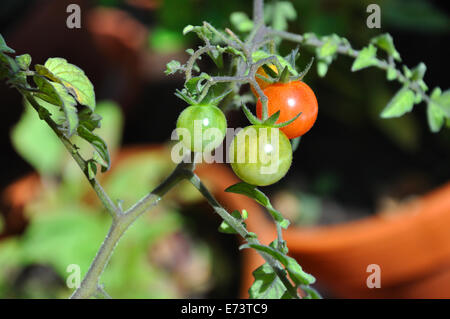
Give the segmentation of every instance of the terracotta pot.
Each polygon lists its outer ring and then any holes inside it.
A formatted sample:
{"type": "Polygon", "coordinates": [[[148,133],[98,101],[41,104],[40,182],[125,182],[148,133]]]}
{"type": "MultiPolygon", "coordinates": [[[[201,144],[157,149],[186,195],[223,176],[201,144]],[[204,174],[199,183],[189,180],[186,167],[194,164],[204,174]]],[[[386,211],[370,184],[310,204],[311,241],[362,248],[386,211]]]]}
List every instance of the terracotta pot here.
{"type": "MultiPolygon", "coordinates": [[[[317,277],[319,286],[325,288],[335,297],[344,298],[450,298],[450,182],[428,194],[388,212],[384,212],[361,220],[337,225],[306,228],[292,226],[283,234],[290,250],[290,255],[297,259],[304,269],[317,277]],[[381,288],[368,288],[366,281],[373,271],[368,272],[367,267],[372,264],[380,265],[381,288]]],[[[269,239],[274,237],[276,231],[269,221],[249,224],[257,234],[264,234],[269,239]]]]}

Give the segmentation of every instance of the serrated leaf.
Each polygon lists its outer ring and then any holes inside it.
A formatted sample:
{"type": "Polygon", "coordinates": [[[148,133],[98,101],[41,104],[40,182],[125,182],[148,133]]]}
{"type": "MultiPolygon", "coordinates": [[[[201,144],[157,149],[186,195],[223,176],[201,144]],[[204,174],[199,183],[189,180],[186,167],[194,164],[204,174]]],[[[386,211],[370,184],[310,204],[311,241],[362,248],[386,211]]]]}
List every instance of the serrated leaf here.
{"type": "Polygon", "coordinates": [[[248,17],[246,13],[242,12],[233,12],[230,16],[230,20],[234,27],[240,32],[250,32],[253,28],[253,21],[248,17]]]}
{"type": "Polygon", "coordinates": [[[412,110],[413,109],[415,97],[414,92],[407,88],[403,88],[395,95],[381,113],[381,118],[392,118],[399,117],[412,110]]]}
{"type": "Polygon", "coordinates": [[[288,1],[278,1],[272,4],[266,4],[265,16],[266,20],[270,20],[272,25],[272,29],[284,31],[288,29],[288,21],[292,21],[296,19],[297,15],[296,11],[292,3],[288,1]]]}
{"type": "Polygon", "coordinates": [[[332,57],[337,52],[338,46],[337,40],[331,37],[328,37],[325,41],[325,42],[318,50],[318,57],[321,58],[332,57]]]}
{"type": "Polygon", "coordinates": [[[227,188],[224,192],[229,192],[244,195],[253,199],[266,208],[272,216],[277,223],[278,221],[283,228],[287,228],[289,224],[289,221],[283,217],[281,213],[275,209],[273,207],[268,197],[262,192],[253,185],[248,184],[244,182],[240,182],[227,188]]]}
{"type": "Polygon", "coordinates": [[[355,60],[352,66],[351,71],[357,71],[370,66],[376,65],[378,62],[376,58],[376,54],[377,50],[376,47],[371,44],[367,47],[363,48],[360,52],[358,56],[355,60]]]}
{"type": "Polygon", "coordinates": [[[372,43],[376,45],[380,48],[386,52],[396,60],[401,61],[400,55],[398,51],[396,50],[394,45],[392,36],[390,34],[386,33],[381,35],[380,35],[372,39],[371,42],[372,43]]]}
{"type": "Polygon", "coordinates": [[[255,279],[252,285],[249,290],[249,297],[252,299],[280,299],[286,293],[286,288],[270,266],[265,263],[254,271],[253,270],[253,275],[255,279]]]}
{"type": "MultiPolygon", "coordinates": [[[[102,160],[99,164],[103,165],[102,166],[102,172],[108,170],[110,166],[110,158],[108,148],[104,140],[94,133],[82,125],[78,126],[78,135],[82,138],[88,142],[93,146],[100,156],[102,160]]],[[[99,159],[94,159],[97,161],[99,159]]]]}
{"type": "Polygon", "coordinates": [[[7,45],[2,35],[0,33],[0,52],[3,52],[13,54],[15,53],[15,50],[14,50],[7,45]]]}
{"type": "Polygon", "coordinates": [[[22,54],[24,55],[17,56],[15,59],[17,63],[22,70],[28,70],[31,63],[32,58],[31,57],[29,54],[22,54]]]}
{"type": "Polygon", "coordinates": [[[68,63],[66,59],[60,58],[49,58],[46,62],[44,66],[53,76],[49,79],[57,78],[64,86],[75,98],[79,103],[88,107],[93,111],[95,110],[96,102],[94,89],[92,84],[82,69],[72,64],[68,63]]]}

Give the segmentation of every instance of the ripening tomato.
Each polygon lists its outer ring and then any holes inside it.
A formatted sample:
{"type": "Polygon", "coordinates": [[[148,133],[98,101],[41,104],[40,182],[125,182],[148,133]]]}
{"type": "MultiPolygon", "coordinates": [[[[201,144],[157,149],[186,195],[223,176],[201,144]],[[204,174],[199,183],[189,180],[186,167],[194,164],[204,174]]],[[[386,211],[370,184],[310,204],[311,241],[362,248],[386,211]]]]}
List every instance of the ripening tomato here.
{"type": "Polygon", "coordinates": [[[253,185],[260,186],[270,185],[278,181],[286,175],[292,163],[292,148],[289,139],[278,129],[273,127],[262,125],[251,125],[240,131],[234,138],[230,146],[229,151],[231,166],[236,175],[245,182],[253,185]]]}
{"type": "MultiPolygon", "coordinates": [[[[269,82],[267,82],[255,75],[255,79],[259,86],[260,86],[261,90],[263,90],[268,87],[271,83],[269,82]]],[[[256,73],[262,76],[270,78],[269,77],[263,67],[259,67],[256,73]]],[[[267,66],[271,69],[277,74],[278,74],[278,71],[275,65],[273,64],[268,64],[267,66]]],[[[255,97],[258,97],[258,95],[254,87],[252,86],[251,85],[251,89],[255,97]]]]}
{"type": "MultiPolygon", "coordinates": [[[[318,114],[318,103],[315,94],[308,85],[301,81],[293,81],[286,83],[275,83],[268,86],[264,92],[268,99],[268,115],[270,116],[280,110],[280,116],[277,123],[285,122],[295,117],[298,113],[303,112],[295,121],[284,127],[280,128],[290,140],[303,135],[311,129],[315,122],[318,114]]],[[[262,115],[262,104],[259,98],[256,107],[257,116],[261,119],[262,115]]]]}
{"type": "Polygon", "coordinates": [[[198,152],[211,151],[218,147],[225,137],[227,126],[226,118],[222,111],[217,106],[211,105],[191,105],[181,112],[178,118],[176,127],[179,138],[187,148],[194,152],[198,152]]]}

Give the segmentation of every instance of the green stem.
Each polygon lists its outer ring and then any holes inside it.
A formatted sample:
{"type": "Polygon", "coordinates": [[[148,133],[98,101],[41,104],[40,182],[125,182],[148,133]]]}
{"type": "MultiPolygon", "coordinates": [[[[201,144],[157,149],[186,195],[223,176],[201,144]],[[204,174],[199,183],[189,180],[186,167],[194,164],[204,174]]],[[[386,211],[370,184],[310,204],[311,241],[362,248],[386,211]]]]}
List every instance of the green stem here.
{"type": "Polygon", "coordinates": [[[89,174],[88,169],[86,162],[79,153],[77,149],[73,143],[61,132],[57,124],[51,118],[49,112],[43,112],[43,108],[30,93],[24,90],[19,89],[20,93],[27,99],[32,106],[38,113],[41,117],[50,127],[62,142],[64,146],[81,169],[99,198],[102,202],[104,206],[108,211],[114,219],[120,214],[120,210],[114,203],[104,190],[96,178],[89,178],[89,174]]]}
{"type": "MultiPolygon", "coordinates": [[[[203,196],[208,202],[219,216],[225,221],[242,237],[250,244],[255,244],[260,245],[260,243],[257,239],[250,236],[247,230],[240,221],[235,218],[225,210],[203,184],[198,176],[193,173],[189,179],[189,180],[194,187],[198,189],[203,196]]],[[[286,272],[277,260],[276,260],[271,256],[263,252],[257,251],[271,267],[284,285],[289,293],[293,298],[298,299],[299,297],[296,289],[289,280],[286,274],[286,272]]]]}
{"type": "Polygon", "coordinates": [[[183,179],[187,178],[188,174],[193,166],[193,164],[180,163],[168,178],[158,186],[150,193],[139,201],[129,209],[114,220],[107,235],[104,240],[88,271],[79,287],[75,291],[71,297],[73,299],[84,299],[89,298],[98,290],[99,284],[99,279],[111,257],[114,250],[117,244],[129,226],[135,222],[137,218],[152,207],[156,205],[165,194],[183,179]]]}

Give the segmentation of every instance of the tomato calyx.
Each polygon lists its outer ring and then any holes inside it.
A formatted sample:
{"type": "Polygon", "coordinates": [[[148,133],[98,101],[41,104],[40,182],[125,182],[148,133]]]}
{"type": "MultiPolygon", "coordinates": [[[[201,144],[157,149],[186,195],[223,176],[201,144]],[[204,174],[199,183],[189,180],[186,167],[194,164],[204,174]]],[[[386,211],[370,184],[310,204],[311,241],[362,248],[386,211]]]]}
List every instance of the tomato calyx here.
{"type": "MultiPolygon", "coordinates": [[[[283,68],[282,72],[275,72],[272,68],[267,65],[262,65],[262,67],[267,76],[264,76],[260,74],[256,74],[256,77],[270,84],[279,83],[288,83],[294,81],[300,81],[306,76],[310,69],[314,61],[314,57],[312,57],[310,61],[303,70],[296,75],[292,76],[290,69],[287,65],[283,68]]],[[[292,67],[295,68],[295,59],[293,56],[291,59],[292,67]]]]}
{"type": "Polygon", "coordinates": [[[281,123],[276,123],[278,120],[280,116],[280,110],[279,110],[273,114],[268,118],[266,120],[262,120],[257,117],[249,110],[247,106],[243,103],[242,106],[243,111],[245,115],[251,124],[256,125],[262,125],[271,127],[276,128],[281,128],[286,126],[290,124],[296,120],[302,113],[303,112],[299,112],[296,116],[289,120],[281,123]]]}

